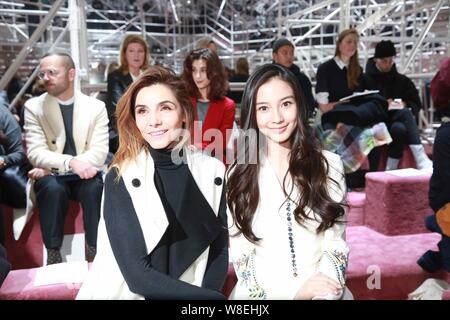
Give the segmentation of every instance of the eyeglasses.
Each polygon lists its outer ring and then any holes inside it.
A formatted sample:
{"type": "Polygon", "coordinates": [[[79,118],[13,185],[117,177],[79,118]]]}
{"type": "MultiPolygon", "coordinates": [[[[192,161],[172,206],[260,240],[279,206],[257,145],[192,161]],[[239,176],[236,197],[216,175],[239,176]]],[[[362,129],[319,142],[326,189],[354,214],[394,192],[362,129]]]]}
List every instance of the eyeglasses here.
{"type": "Polygon", "coordinates": [[[50,69],[51,70],[43,71],[39,71],[37,75],[38,78],[42,80],[44,80],[46,74],[48,78],[52,77],[52,78],[57,76],[60,72],[56,70],[50,69]]]}

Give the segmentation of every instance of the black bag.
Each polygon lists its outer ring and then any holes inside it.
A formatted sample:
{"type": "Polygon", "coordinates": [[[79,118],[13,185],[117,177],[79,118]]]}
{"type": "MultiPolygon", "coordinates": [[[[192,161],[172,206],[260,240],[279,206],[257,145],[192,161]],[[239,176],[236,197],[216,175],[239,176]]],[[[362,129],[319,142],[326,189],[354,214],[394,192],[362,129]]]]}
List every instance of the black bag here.
{"type": "Polygon", "coordinates": [[[0,172],[0,196],[1,202],[11,207],[16,208],[26,208],[26,186],[28,178],[28,171],[32,169],[31,165],[28,161],[24,161],[21,165],[15,165],[8,167],[4,170],[0,172]]]}

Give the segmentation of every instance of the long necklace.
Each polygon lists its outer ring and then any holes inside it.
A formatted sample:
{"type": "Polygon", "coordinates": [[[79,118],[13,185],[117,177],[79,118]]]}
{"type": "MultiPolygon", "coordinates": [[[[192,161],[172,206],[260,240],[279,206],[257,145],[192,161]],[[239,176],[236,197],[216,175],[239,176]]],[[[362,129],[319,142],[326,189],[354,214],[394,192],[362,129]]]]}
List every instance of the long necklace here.
{"type": "Polygon", "coordinates": [[[291,208],[291,201],[287,200],[286,210],[286,214],[289,244],[291,257],[291,261],[293,276],[296,277],[298,276],[297,270],[297,266],[295,250],[293,232],[292,225],[293,227],[293,222],[291,208]]]}

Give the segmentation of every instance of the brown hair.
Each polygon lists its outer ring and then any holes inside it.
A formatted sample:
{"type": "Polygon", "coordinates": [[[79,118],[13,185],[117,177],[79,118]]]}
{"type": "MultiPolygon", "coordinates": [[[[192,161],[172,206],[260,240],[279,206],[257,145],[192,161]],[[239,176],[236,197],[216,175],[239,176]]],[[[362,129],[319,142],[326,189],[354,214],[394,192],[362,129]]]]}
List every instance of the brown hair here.
{"type": "Polygon", "coordinates": [[[210,87],[207,98],[211,101],[223,99],[226,93],[227,79],[224,68],[216,53],[207,48],[202,48],[191,51],[184,61],[184,65],[182,77],[186,84],[191,97],[200,98],[201,96],[199,91],[192,77],[192,65],[195,60],[202,59],[206,61],[207,71],[207,76],[210,81],[210,87]]]}
{"type": "MultiPolygon", "coordinates": [[[[347,82],[350,89],[353,90],[357,88],[359,84],[358,80],[362,72],[361,69],[358,58],[358,48],[355,53],[350,59],[347,71],[347,82]]],[[[359,35],[356,29],[346,29],[339,34],[338,39],[336,44],[335,55],[336,56],[340,57],[340,53],[339,46],[346,36],[351,35],[355,35],[359,40],[359,35]]]]}
{"type": "Polygon", "coordinates": [[[143,65],[141,66],[141,70],[145,70],[149,68],[149,56],[148,45],[145,40],[141,37],[137,35],[129,35],[127,36],[126,36],[122,43],[120,51],[120,65],[118,69],[125,75],[129,73],[129,68],[128,63],[126,57],[126,51],[128,47],[131,43],[137,43],[142,45],[144,49],[145,53],[145,56],[143,65]]]}
{"type": "Polygon", "coordinates": [[[249,65],[247,59],[243,57],[242,57],[238,59],[236,63],[235,73],[238,74],[245,75],[249,75],[249,65]]]}
{"type": "MultiPolygon", "coordinates": [[[[333,200],[328,191],[329,183],[335,184],[339,191],[339,186],[338,182],[328,177],[329,165],[322,152],[320,141],[318,141],[308,123],[307,108],[303,93],[299,89],[295,75],[285,68],[276,64],[266,64],[256,69],[252,74],[246,84],[241,105],[241,127],[244,131],[255,130],[260,135],[256,118],[256,99],[259,88],[273,78],[278,78],[287,83],[293,90],[298,109],[297,126],[290,139],[291,145],[289,164],[289,169],[284,178],[283,186],[288,175],[290,175],[300,194],[294,213],[296,221],[301,224],[308,219],[315,219],[306,215],[310,207],[313,211],[318,222],[320,223],[316,231],[321,232],[331,228],[345,213],[344,204],[333,200]]],[[[243,234],[249,241],[255,243],[261,239],[257,238],[252,229],[252,221],[260,200],[259,183],[258,179],[261,159],[258,158],[256,164],[245,163],[241,164],[235,161],[229,169],[227,183],[227,202],[239,234],[243,234]]],[[[244,144],[245,159],[250,159],[249,151],[251,146],[244,144]]],[[[283,188],[284,193],[290,200],[292,189],[288,192],[283,188]]],[[[260,146],[260,140],[255,143],[260,146]]]]}
{"type": "MultiPolygon", "coordinates": [[[[185,128],[191,129],[193,125],[193,108],[190,98],[183,82],[172,70],[159,66],[152,66],[130,85],[118,102],[116,112],[117,122],[117,126],[119,137],[119,146],[111,166],[117,166],[120,173],[127,161],[135,159],[142,149],[146,148],[147,143],[144,139],[136,124],[135,113],[135,106],[136,98],[141,89],[157,84],[161,84],[166,86],[172,91],[180,105],[186,121],[185,128]]],[[[186,138],[181,142],[186,142],[186,138]]]]}

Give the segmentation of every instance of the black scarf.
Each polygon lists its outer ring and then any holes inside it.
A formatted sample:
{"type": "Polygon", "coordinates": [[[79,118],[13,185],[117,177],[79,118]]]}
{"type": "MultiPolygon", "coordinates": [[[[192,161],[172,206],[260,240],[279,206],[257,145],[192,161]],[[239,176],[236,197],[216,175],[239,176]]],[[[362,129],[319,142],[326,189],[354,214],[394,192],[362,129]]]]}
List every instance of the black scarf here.
{"type": "MultiPolygon", "coordinates": [[[[169,224],[166,231],[153,251],[149,255],[151,265],[157,270],[174,278],[179,278],[184,272],[219,235],[222,230],[222,225],[220,221],[198,187],[190,171],[186,161],[178,165],[173,163],[171,156],[171,150],[160,150],[149,147],[155,166],[154,182],[166,213],[169,224]]],[[[185,156],[181,154],[185,160],[185,156]]]]}

